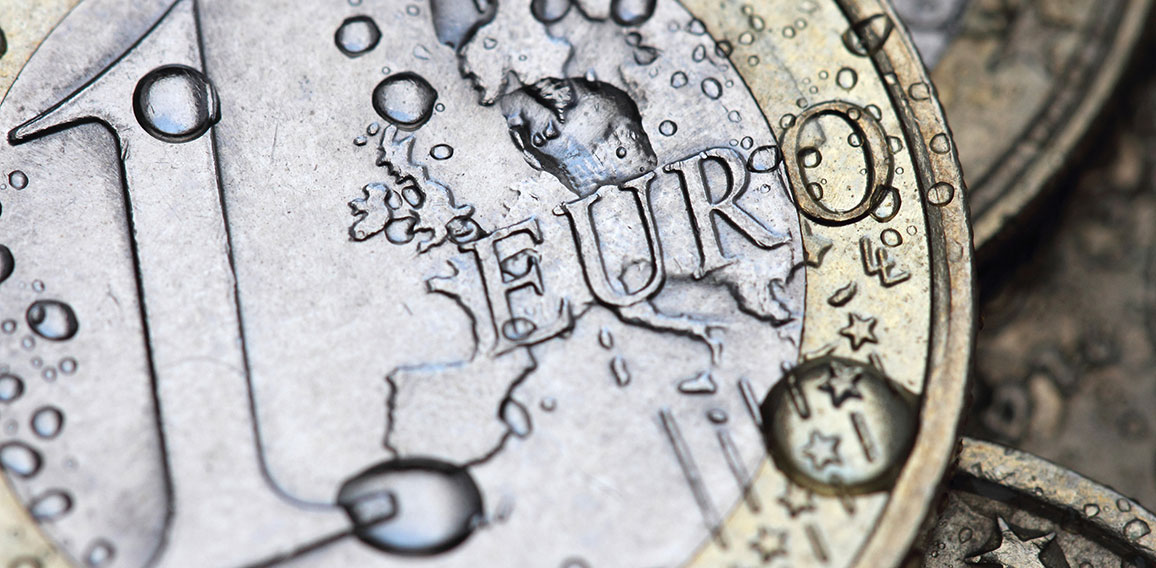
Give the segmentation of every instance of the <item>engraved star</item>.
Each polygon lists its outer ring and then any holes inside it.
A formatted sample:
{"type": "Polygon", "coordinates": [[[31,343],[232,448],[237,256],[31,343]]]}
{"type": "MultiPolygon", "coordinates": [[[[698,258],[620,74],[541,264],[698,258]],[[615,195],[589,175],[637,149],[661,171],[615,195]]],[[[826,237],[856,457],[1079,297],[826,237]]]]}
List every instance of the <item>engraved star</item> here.
{"type": "Polygon", "coordinates": [[[783,494],[779,496],[777,500],[787,511],[792,518],[804,512],[813,511],[814,509],[813,493],[806,489],[793,483],[788,482],[784,490],[783,494]]]}
{"type": "Polygon", "coordinates": [[[879,343],[874,333],[874,328],[877,322],[874,317],[864,317],[854,313],[849,314],[849,325],[839,330],[839,333],[850,340],[853,350],[858,350],[864,343],[879,343]]]}
{"type": "Polygon", "coordinates": [[[763,563],[767,563],[773,558],[777,556],[786,556],[786,550],[787,532],[780,530],[773,530],[765,526],[760,526],[755,536],[750,542],[750,547],[761,559],[763,563]]]}
{"type": "Polygon", "coordinates": [[[816,268],[820,266],[824,257],[833,245],[832,240],[820,235],[814,234],[809,224],[803,221],[802,226],[802,234],[803,246],[805,257],[805,264],[816,268]]]}
{"type": "Polygon", "coordinates": [[[833,361],[830,366],[830,373],[819,389],[830,394],[833,404],[837,409],[847,398],[857,398],[862,399],[862,395],[858,390],[856,384],[860,377],[860,372],[857,367],[833,361]]]}
{"type": "Polygon", "coordinates": [[[829,437],[825,436],[817,430],[813,430],[807,444],[803,447],[802,452],[811,462],[815,469],[820,471],[830,464],[838,465],[842,463],[838,453],[838,446],[840,442],[840,437],[836,435],[829,437]]]}
{"type": "Polygon", "coordinates": [[[966,559],[969,564],[985,563],[998,565],[1002,568],[1046,568],[1040,559],[1040,555],[1045,547],[1055,538],[1055,532],[1023,541],[1019,536],[1014,533],[1002,517],[996,517],[1001,536],[1001,543],[997,548],[966,559]]]}

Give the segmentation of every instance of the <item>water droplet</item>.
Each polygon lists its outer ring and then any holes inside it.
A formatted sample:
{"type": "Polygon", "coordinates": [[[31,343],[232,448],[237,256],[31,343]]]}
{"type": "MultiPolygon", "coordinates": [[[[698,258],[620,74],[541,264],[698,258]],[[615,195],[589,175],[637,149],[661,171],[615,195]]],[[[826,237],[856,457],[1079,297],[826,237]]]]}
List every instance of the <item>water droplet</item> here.
{"type": "Polygon", "coordinates": [[[366,137],[359,135],[354,140],[354,146],[365,146],[368,141],[366,137]]]}
{"type": "Polygon", "coordinates": [[[623,26],[637,26],[642,24],[648,20],[654,13],[656,5],[656,0],[611,0],[611,16],[616,23],[623,26]]]}
{"type": "Polygon", "coordinates": [[[547,412],[551,412],[555,410],[557,406],[557,401],[552,397],[546,397],[541,400],[540,406],[543,410],[547,412]]]}
{"type": "Polygon", "coordinates": [[[1100,507],[1095,504],[1090,503],[1084,505],[1083,510],[1084,515],[1089,518],[1094,517],[1098,515],[1100,511],[1100,507]]]}
{"type": "Polygon", "coordinates": [[[903,145],[901,140],[897,137],[893,136],[889,136],[887,139],[887,143],[890,150],[892,154],[900,153],[903,149],[903,145]]]}
{"type": "Polygon", "coordinates": [[[609,328],[604,327],[600,329],[598,340],[601,347],[608,350],[613,348],[614,344],[614,338],[612,333],[609,328]]]}
{"type": "Polygon", "coordinates": [[[59,368],[61,372],[67,375],[70,375],[76,372],[78,365],[76,359],[70,357],[66,357],[59,362],[59,368]]]}
{"type": "Polygon", "coordinates": [[[10,277],[14,271],[15,265],[14,257],[8,247],[4,245],[0,245],[0,283],[2,283],[10,277]]]}
{"type": "Polygon", "coordinates": [[[26,174],[18,169],[9,174],[8,179],[10,185],[17,190],[21,190],[27,187],[28,182],[28,178],[26,174]]]}
{"type": "Polygon", "coordinates": [[[933,205],[942,206],[950,203],[954,195],[955,189],[953,185],[947,182],[940,182],[935,184],[927,190],[927,201],[933,205]]]}
{"type": "Polygon", "coordinates": [[[879,222],[885,222],[889,221],[896,216],[900,208],[901,200],[898,190],[893,187],[885,187],[885,192],[878,205],[872,212],[872,216],[879,222]]]}
{"type": "Polygon", "coordinates": [[[1118,510],[1122,512],[1131,512],[1132,508],[1131,502],[1124,498],[1119,498],[1116,503],[1118,510]]]}
{"type": "Polygon", "coordinates": [[[420,127],[431,117],[438,94],[426,80],[418,75],[410,72],[404,72],[389,76],[382,80],[374,90],[372,100],[375,111],[382,117],[401,128],[412,130],[420,127]]]}
{"type": "Polygon", "coordinates": [[[741,122],[742,118],[740,113],[736,110],[731,110],[727,116],[729,121],[735,123],[741,122]]]}
{"type": "Polygon", "coordinates": [[[755,15],[750,17],[748,21],[749,26],[756,31],[761,31],[765,29],[765,20],[759,16],[755,15]]]}
{"type": "Polygon", "coordinates": [[[944,133],[939,133],[932,137],[929,144],[930,149],[935,153],[944,154],[949,153],[951,149],[951,144],[947,137],[944,133]]]}
{"type": "Polygon", "coordinates": [[[799,151],[799,159],[803,166],[809,168],[814,168],[821,164],[822,160],[822,156],[819,150],[813,147],[806,147],[799,151]]]}
{"type": "Polygon", "coordinates": [[[729,56],[733,51],[733,45],[728,40],[722,40],[715,43],[715,52],[717,56],[725,58],[729,56]]]}
{"type": "Polygon", "coordinates": [[[670,136],[674,135],[678,131],[678,127],[676,123],[670,120],[665,120],[660,123],[659,127],[659,131],[662,135],[666,136],[670,136]]]}
{"type": "Polygon", "coordinates": [[[878,105],[870,104],[865,107],[868,112],[877,120],[882,120],[882,112],[878,105]]]}
{"type": "Polygon", "coordinates": [[[739,36],[738,40],[741,45],[749,45],[753,43],[755,38],[754,34],[750,32],[744,32],[739,36]]]}
{"type": "Polygon", "coordinates": [[[366,133],[370,136],[376,136],[380,131],[380,124],[377,122],[373,122],[367,126],[366,133]]]}
{"type": "Polygon", "coordinates": [[[11,474],[24,478],[29,478],[34,476],[41,470],[42,460],[38,452],[22,442],[15,441],[0,445],[0,467],[11,474]]]}
{"type": "Polygon", "coordinates": [[[33,367],[38,369],[43,366],[43,360],[39,357],[33,357],[30,362],[33,367]]]}
{"type": "Polygon", "coordinates": [[[531,13],[537,20],[545,24],[550,24],[561,20],[568,12],[572,4],[571,0],[532,0],[531,5],[531,13]]]}
{"type": "Polygon", "coordinates": [[[782,28],[782,34],[784,38],[791,39],[796,36],[796,29],[790,26],[782,28]]]}
{"type": "Polygon", "coordinates": [[[706,371],[688,379],[679,382],[677,387],[679,392],[686,394],[692,394],[696,395],[705,394],[714,394],[717,390],[717,386],[710,372],[706,371]]]}
{"type": "Polygon", "coordinates": [[[35,346],[36,342],[34,336],[29,335],[22,338],[21,342],[21,346],[26,350],[31,351],[35,346]]]}
{"type": "Polygon", "coordinates": [[[516,317],[505,322],[502,327],[502,331],[504,336],[512,341],[520,341],[530,336],[536,329],[536,323],[524,318],[516,317]]]}
{"type": "Polygon", "coordinates": [[[34,280],[31,285],[32,290],[35,292],[40,293],[45,291],[46,287],[43,281],[39,280],[34,280]]]}
{"type": "Polygon", "coordinates": [[[840,87],[846,90],[850,90],[856,86],[858,78],[856,70],[846,67],[842,67],[836,74],[836,84],[840,87]]]}
{"type": "Polygon", "coordinates": [[[791,114],[785,114],[780,117],[779,123],[780,127],[785,130],[789,128],[794,125],[796,119],[795,115],[791,114]]]}
{"type": "Polygon", "coordinates": [[[200,71],[181,65],[171,65],[157,68],[145,75],[137,84],[133,99],[134,110],[138,122],[149,134],[162,141],[173,143],[187,142],[200,137],[221,118],[217,94],[211,83],[200,71]]]}
{"type": "Polygon", "coordinates": [[[12,374],[6,373],[0,375],[0,403],[10,403],[18,399],[24,393],[24,384],[22,379],[12,374]]]}
{"type": "Polygon", "coordinates": [[[56,380],[57,376],[57,372],[55,368],[51,367],[47,367],[42,371],[42,376],[46,381],[51,382],[56,380]]]}
{"type": "Polygon", "coordinates": [[[716,408],[708,411],[707,416],[710,421],[716,424],[722,424],[727,422],[728,417],[725,411],[721,409],[716,408]]]}
{"type": "Polygon", "coordinates": [[[40,409],[36,411],[31,420],[31,425],[34,432],[39,436],[46,439],[51,439],[59,435],[64,423],[64,414],[57,408],[49,406],[40,409]]]}
{"type": "Polygon", "coordinates": [[[719,82],[713,78],[707,78],[702,81],[700,86],[703,93],[709,98],[713,100],[720,98],[722,92],[722,88],[719,82]]]}
{"type": "Polygon", "coordinates": [[[824,190],[821,184],[816,182],[810,182],[806,184],[806,189],[813,199],[817,201],[821,200],[824,196],[824,190]]]}
{"type": "Polygon", "coordinates": [[[931,98],[931,88],[927,83],[921,82],[916,82],[909,86],[908,91],[912,99],[917,100],[927,100],[931,98]]]}
{"type": "Polygon", "coordinates": [[[675,88],[680,88],[684,86],[688,83],[688,79],[685,73],[678,71],[673,73],[671,77],[671,86],[675,88]]]}
{"type": "Polygon", "coordinates": [[[899,246],[902,242],[902,237],[900,233],[893,229],[889,228],[884,230],[883,230],[880,236],[881,240],[886,246],[893,247],[899,246]]]}
{"type": "Polygon", "coordinates": [[[631,377],[627,364],[624,358],[620,356],[616,356],[612,359],[610,367],[616,381],[620,387],[625,387],[630,383],[631,377]]]}
{"type": "Polygon", "coordinates": [[[706,28],[702,21],[697,19],[692,19],[687,25],[686,29],[690,34],[695,35],[702,35],[706,33],[706,28]]]}
{"type": "Polygon", "coordinates": [[[969,541],[973,536],[973,530],[967,527],[960,528],[958,535],[958,539],[960,543],[965,543],[969,541]]]}
{"type": "Polygon", "coordinates": [[[102,568],[110,563],[115,556],[115,549],[111,543],[102,539],[93,542],[90,546],[85,556],[85,561],[88,567],[93,568],[102,568]]]}
{"type": "Polygon", "coordinates": [[[743,149],[748,150],[753,147],[754,141],[750,136],[745,136],[740,142],[740,147],[743,149]]]}
{"type": "Polygon", "coordinates": [[[800,98],[796,100],[796,105],[800,108],[806,108],[807,106],[807,100],[804,98],[800,98]]]}
{"type": "Polygon", "coordinates": [[[500,417],[507,425],[515,436],[522,438],[528,436],[532,430],[532,425],[528,412],[524,406],[511,398],[507,398],[500,408],[500,417]]]}
{"type": "Polygon", "coordinates": [[[374,49],[378,44],[381,38],[381,31],[373,19],[367,16],[355,16],[344,20],[335,33],[335,41],[336,45],[342,53],[351,58],[358,57],[374,49]]]}
{"type": "Polygon", "coordinates": [[[354,534],[364,543],[385,552],[417,556],[426,556],[441,553],[456,547],[468,538],[483,519],[482,499],[479,489],[468,470],[442,461],[426,458],[404,458],[385,462],[370,468],[344,483],[336,499],[354,524],[354,534]]]}
{"type": "Polygon", "coordinates": [[[34,499],[27,509],[37,521],[51,521],[58,520],[69,512],[72,507],[72,499],[70,495],[61,490],[51,490],[34,499]]]}
{"type": "Polygon", "coordinates": [[[857,132],[853,132],[848,135],[847,141],[849,145],[857,148],[862,145],[862,139],[857,132]]]}
{"type": "Polygon", "coordinates": [[[432,147],[429,152],[430,156],[436,160],[445,160],[451,158],[454,153],[453,147],[446,144],[439,144],[432,147]]]}
{"type": "Polygon", "coordinates": [[[412,16],[416,16],[420,15],[420,7],[411,4],[406,6],[405,10],[408,15],[412,16]]]}
{"type": "Polygon", "coordinates": [[[1140,519],[1134,519],[1125,524],[1124,529],[1124,534],[1126,538],[1132,541],[1135,541],[1149,534],[1151,530],[1148,524],[1144,521],[1140,519]]]}
{"type": "Polygon", "coordinates": [[[760,62],[759,56],[755,55],[750,55],[747,60],[748,65],[754,67],[752,66],[757,66],[760,62]]]}
{"type": "Polygon", "coordinates": [[[894,26],[890,18],[882,14],[876,14],[855,24],[842,34],[842,39],[846,48],[853,53],[860,56],[871,56],[880,50],[888,38],[894,26]]]}
{"type": "Polygon", "coordinates": [[[26,313],[26,320],[32,331],[46,339],[57,341],[69,340],[78,332],[78,322],[74,312],[68,304],[55,300],[41,300],[31,304],[26,313]]]}
{"type": "Polygon", "coordinates": [[[702,62],[706,57],[706,51],[705,46],[701,45],[697,45],[694,49],[692,53],[692,60],[696,62],[702,62]]]}
{"type": "Polygon", "coordinates": [[[616,156],[620,159],[625,158],[627,155],[627,151],[625,147],[619,146],[616,150],[616,156]]]}
{"type": "Polygon", "coordinates": [[[767,172],[772,171],[779,167],[782,159],[781,151],[778,146],[761,146],[750,154],[747,163],[748,170],[755,172],[767,172]]]}

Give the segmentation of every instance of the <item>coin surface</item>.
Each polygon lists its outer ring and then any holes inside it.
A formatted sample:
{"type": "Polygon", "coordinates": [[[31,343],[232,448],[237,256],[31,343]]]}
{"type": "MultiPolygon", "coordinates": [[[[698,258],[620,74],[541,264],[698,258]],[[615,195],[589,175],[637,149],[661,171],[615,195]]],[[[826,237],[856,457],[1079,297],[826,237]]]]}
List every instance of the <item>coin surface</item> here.
{"type": "Polygon", "coordinates": [[[959,568],[974,565],[1008,568],[1147,567],[1156,562],[1156,536],[1152,532],[1156,516],[1121,494],[1038,457],[988,442],[964,438],[958,467],[953,475],[943,508],[933,526],[921,539],[919,565],[928,568],[959,568]]]}
{"type": "Polygon", "coordinates": [[[220,0],[83,1],[38,42],[0,106],[4,187],[0,192],[0,350],[0,460],[12,491],[3,514],[17,540],[3,551],[11,564],[59,559],[96,566],[403,565],[475,566],[894,565],[906,554],[953,452],[972,335],[971,247],[962,180],[942,114],[913,48],[888,5],[866,0],[766,4],[610,1],[237,3],[220,0]]]}
{"type": "Polygon", "coordinates": [[[940,99],[945,107],[970,190],[968,196],[973,216],[976,248],[985,256],[988,243],[996,240],[1041,193],[1054,186],[1057,178],[1074,158],[1086,133],[1094,129],[1140,39],[1153,2],[1145,0],[895,0],[896,9],[907,24],[931,72],[940,99]]]}

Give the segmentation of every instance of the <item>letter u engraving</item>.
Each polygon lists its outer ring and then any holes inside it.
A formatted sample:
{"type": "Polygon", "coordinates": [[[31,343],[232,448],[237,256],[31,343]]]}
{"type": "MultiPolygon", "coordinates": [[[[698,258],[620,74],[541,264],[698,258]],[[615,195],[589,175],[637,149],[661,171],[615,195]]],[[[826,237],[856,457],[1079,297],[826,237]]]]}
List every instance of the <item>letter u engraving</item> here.
{"type": "Polygon", "coordinates": [[[569,219],[585,278],[594,296],[604,303],[621,307],[632,305],[644,300],[656,293],[664,282],[664,261],[656,223],[649,201],[649,187],[656,175],[653,171],[627,182],[619,188],[615,186],[603,186],[593,193],[580,199],[562,204],[563,210],[569,219]],[[621,291],[615,288],[607,272],[593,221],[591,209],[604,195],[616,189],[633,193],[640,218],[645,229],[652,271],[648,282],[638,290],[629,293],[623,282],[621,291]]]}

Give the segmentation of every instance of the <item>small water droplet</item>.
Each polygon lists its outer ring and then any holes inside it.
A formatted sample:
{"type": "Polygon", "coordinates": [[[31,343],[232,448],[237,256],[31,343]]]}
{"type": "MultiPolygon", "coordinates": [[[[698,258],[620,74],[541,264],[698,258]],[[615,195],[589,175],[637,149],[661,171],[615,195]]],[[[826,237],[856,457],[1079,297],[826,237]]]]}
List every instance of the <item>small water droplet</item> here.
{"type": "Polygon", "coordinates": [[[630,383],[631,377],[627,364],[624,358],[620,356],[616,356],[612,359],[610,367],[617,383],[621,387],[625,387],[630,383]]]}
{"type": "Polygon", "coordinates": [[[29,335],[22,338],[21,342],[21,346],[26,350],[30,351],[34,349],[36,342],[35,337],[29,335]]]}
{"type": "Polygon", "coordinates": [[[958,539],[960,543],[965,543],[969,541],[973,536],[973,530],[967,527],[960,528],[958,535],[958,539]]]}
{"type": "Polygon", "coordinates": [[[366,133],[370,136],[375,136],[379,133],[380,129],[380,124],[377,122],[373,122],[367,126],[366,133]]]}
{"type": "Polygon", "coordinates": [[[335,33],[335,44],[343,54],[351,58],[358,57],[373,50],[378,44],[381,38],[381,31],[373,19],[367,16],[355,16],[344,20],[335,33]]]}
{"type": "Polygon", "coordinates": [[[781,151],[778,146],[760,146],[751,153],[747,162],[747,167],[750,171],[759,173],[772,171],[779,167],[782,159],[781,151]]]}
{"type": "Polygon", "coordinates": [[[214,88],[205,75],[194,68],[178,65],[169,65],[152,70],[138,81],[133,98],[135,115],[140,125],[151,135],[160,140],[171,143],[187,142],[200,137],[219,121],[220,117],[218,98],[214,88]]]}
{"type": "Polygon", "coordinates": [[[78,365],[76,359],[70,357],[66,357],[59,362],[59,368],[61,372],[67,375],[70,375],[76,372],[78,365]]]}
{"type": "Polygon", "coordinates": [[[1097,516],[1100,512],[1100,508],[1098,505],[1091,503],[1083,505],[1083,512],[1086,517],[1091,518],[1097,516]]]}
{"type": "Polygon", "coordinates": [[[665,120],[660,123],[659,127],[659,131],[662,135],[667,136],[673,136],[677,132],[678,128],[677,124],[673,121],[669,120],[665,120]]]}
{"type": "Polygon", "coordinates": [[[537,328],[535,323],[525,318],[515,317],[505,322],[502,327],[502,331],[504,336],[512,341],[520,341],[530,336],[537,328]]]}
{"type": "Polygon", "coordinates": [[[799,160],[804,167],[810,168],[814,168],[820,165],[822,161],[822,155],[818,149],[813,147],[806,147],[799,151],[799,160]]]}
{"type": "Polygon", "coordinates": [[[836,84],[845,90],[850,90],[856,86],[858,78],[856,70],[846,67],[842,67],[836,74],[836,84]]]}
{"type": "Polygon", "coordinates": [[[43,379],[49,382],[55,381],[57,377],[57,370],[52,367],[47,367],[42,371],[42,375],[43,379]]]}
{"type": "Polygon", "coordinates": [[[735,123],[741,122],[742,118],[740,113],[736,110],[729,111],[727,116],[729,121],[735,123]]]}
{"type": "Polygon", "coordinates": [[[26,188],[28,183],[28,177],[23,171],[15,170],[10,173],[8,177],[9,184],[16,190],[21,190],[26,188]]]}
{"type": "Polygon", "coordinates": [[[1144,521],[1140,519],[1134,519],[1125,524],[1124,531],[1125,537],[1131,541],[1135,541],[1149,534],[1151,530],[1148,524],[1144,521]]]}
{"type": "Polygon", "coordinates": [[[52,521],[57,520],[70,512],[73,504],[71,496],[67,493],[61,490],[50,490],[33,500],[28,509],[34,518],[39,521],[52,521]]]}
{"type": "Polygon", "coordinates": [[[494,38],[488,37],[483,40],[483,47],[488,50],[493,50],[498,45],[498,41],[494,38]]]}
{"type": "Polygon", "coordinates": [[[862,139],[857,132],[853,132],[848,135],[847,141],[849,145],[857,148],[862,145],[862,139]]]}
{"type": "Polygon", "coordinates": [[[531,433],[532,429],[531,421],[528,412],[524,406],[511,398],[507,398],[500,408],[500,417],[507,425],[515,436],[522,438],[526,437],[531,433]]]}
{"type": "Polygon", "coordinates": [[[908,92],[912,99],[921,101],[924,100],[929,100],[931,97],[931,88],[927,83],[921,82],[917,82],[909,85],[908,92]]]}
{"type": "Polygon", "coordinates": [[[753,67],[759,65],[760,61],[759,57],[756,55],[750,55],[747,59],[748,65],[753,67]]]}
{"type": "Polygon", "coordinates": [[[557,401],[552,397],[546,397],[541,400],[540,406],[543,410],[547,412],[551,412],[555,410],[557,406],[557,401]]]}
{"type": "Polygon", "coordinates": [[[946,154],[950,152],[951,148],[950,141],[944,133],[939,133],[932,137],[929,144],[930,149],[935,153],[946,154]]]}
{"type": "Polygon", "coordinates": [[[111,543],[102,539],[96,541],[91,544],[85,556],[85,561],[88,567],[93,568],[102,568],[110,563],[115,556],[115,549],[111,543]]]}
{"type": "Polygon", "coordinates": [[[411,4],[406,6],[405,10],[408,15],[412,16],[416,16],[420,15],[420,8],[415,5],[411,4]]]}
{"type": "Polygon", "coordinates": [[[653,15],[656,5],[656,0],[611,0],[611,16],[616,23],[623,26],[637,26],[646,22],[653,15]]]}
{"type": "Polygon", "coordinates": [[[415,46],[412,52],[414,57],[417,59],[425,61],[430,59],[431,54],[427,48],[423,45],[419,45],[415,46]]]}
{"type": "Polygon", "coordinates": [[[795,115],[791,114],[785,114],[780,117],[779,124],[781,128],[785,130],[789,128],[794,125],[796,119],[795,115]]]}
{"type": "Polygon", "coordinates": [[[674,72],[671,77],[671,86],[674,88],[680,88],[684,86],[688,83],[688,79],[685,73],[680,71],[674,72]]]}
{"type": "Polygon", "coordinates": [[[728,40],[722,40],[715,43],[715,52],[717,56],[725,58],[729,56],[733,51],[733,45],[728,40]]]}
{"type": "Polygon", "coordinates": [[[55,300],[41,300],[31,304],[26,313],[26,320],[31,329],[38,335],[50,340],[61,341],[70,339],[77,333],[79,326],[74,312],[68,304],[55,300]]]}
{"type": "Polygon", "coordinates": [[[403,72],[384,78],[373,91],[372,101],[375,111],[382,117],[401,128],[412,130],[421,126],[431,117],[438,93],[422,76],[409,72],[403,72]]]}
{"type": "Polygon", "coordinates": [[[749,136],[745,136],[740,142],[740,147],[743,149],[748,150],[752,148],[754,142],[753,138],[749,136]]]}
{"type": "Polygon", "coordinates": [[[751,28],[756,31],[761,31],[765,29],[765,20],[759,16],[755,15],[749,18],[748,23],[751,28]]]}
{"type": "Polygon", "coordinates": [[[796,29],[790,26],[787,26],[782,29],[782,34],[784,38],[791,39],[796,36],[796,29]]]}
{"type": "Polygon", "coordinates": [[[953,198],[955,190],[954,186],[947,182],[940,182],[935,184],[927,190],[927,198],[928,202],[934,205],[941,206],[948,204],[953,198]]]}
{"type": "Polygon", "coordinates": [[[0,283],[2,283],[10,277],[14,271],[15,265],[14,257],[8,247],[4,245],[0,245],[0,283]]]}
{"type": "Polygon", "coordinates": [[[894,26],[890,18],[882,14],[876,14],[856,23],[842,34],[842,39],[845,47],[855,55],[864,56],[872,56],[880,50],[889,37],[894,26]]]}
{"type": "Polygon", "coordinates": [[[728,418],[727,413],[721,409],[716,408],[708,411],[707,416],[710,421],[716,424],[722,424],[727,422],[728,418]]]}
{"type": "Polygon", "coordinates": [[[368,141],[366,137],[359,135],[354,140],[354,146],[365,146],[368,141]]]}
{"type": "Polygon", "coordinates": [[[903,145],[901,140],[897,137],[893,136],[889,136],[887,139],[887,143],[890,150],[892,154],[897,154],[903,150],[903,145]]]}
{"type": "Polygon", "coordinates": [[[898,190],[892,187],[887,187],[883,196],[878,205],[872,212],[872,216],[879,222],[886,222],[895,217],[899,210],[901,203],[901,199],[898,190]]]}
{"type": "Polygon", "coordinates": [[[753,43],[755,38],[754,34],[750,32],[744,32],[739,36],[738,40],[741,45],[749,45],[753,43]]]}
{"type": "Polygon", "coordinates": [[[454,148],[446,144],[439,144],[434,146],[430,150],[430,156],[436,160],[446,160],[452,157],[454,153],[454,148]]]}
{"type": "Polygon", "coordinates": [[[706,51],[705,46],[701,45],[697,45],[694,49],[692,53],[692,60],[696,62],[700,62],[704,60],[706,56],[706,51]]]}
{"type": "Polygon", "coordinates": [[[24,384],[21,378],[13,374],[7,373],[0,375],[0,403],[10,403],[21,397],[24,391],[24,384]]]}
{"type": "Polygon", "coordinates": [[[713,100],[720,98],[722,93],[722,88],[719,82],[713,78],[706,78],[701,83],[701,89],[705,96],[713,100]]]}
{"type": "Polygon", "coordinates": [[[902,242],[902,237],[900,233],[893,229],[889,228],[882,231],[880,236],[881,240],[886,246],[893,247],[899,246],[902,242]]]}
{"type": "Polygon", "coordinates": [[[870,104],[865,107],[868,112],[877,120],[882,120],[882,112],[878,105],[870,104]]]}
{"type": "Polygon", "coordinates": [[[706,28],[702,21],[697,19],[692,19],[686,27],[687,32],[693,35],[702,35],[706,33],[706,28]]]}
{"type": "Polygon", "coordinates": [[[612,333],[609,328],[604,327],[600,329],[598,340],[601,347],[608,350],[613,348],[614,344],[614,338],[612,333]]]}
{"type": "Polygon", "coordinates": [[[1119,498],[1116,503],[1118,510],[1122,512],[1131,512],[1132,508],[1131,502],[1124,498],[1119,498]]]}
{"type": "MultiPolygon", "coordinates": [[[[531,5],[531,14],[539,21],[545,24],[551,24],[560,20],[567,14],[572,4],[571,0],[532,0],[531,5]]],[[[488,46],[487,49],[493,49],[488,46]]]]}
{"type": "Polygon", "coordinates": [[[822,200],[824,196],[824,190],[821,184],[816,182],[810,182],[806,184],[806,189],[815,201],[822,200]]]}
{"type": "Polygon", "coordinates": [[[62,429],[64,421],[64,414],[57,408],[49,406],[40,409],[36,411],[31,420],[31,425],[34,432],[39,436],[46,439],[51,439],[56,437],[62,429]]]}
{"type": "Polygon", "coordinates": [[[627,155],[627,151],[625,147],[619,146],[616,150],[616,156],[620,159],[625,158],[627,155]]]}
{"type": "Polygon", "coordinates": [[[22,442],[15,441],[0,445],[0,467],[11,474],[24,478],[29,478],[34,476],[41,470],[42,460],[38,452],[22,442]]]}

